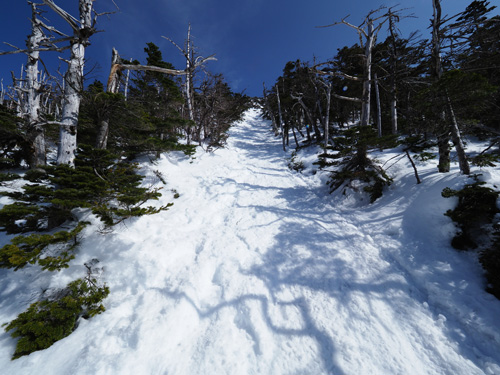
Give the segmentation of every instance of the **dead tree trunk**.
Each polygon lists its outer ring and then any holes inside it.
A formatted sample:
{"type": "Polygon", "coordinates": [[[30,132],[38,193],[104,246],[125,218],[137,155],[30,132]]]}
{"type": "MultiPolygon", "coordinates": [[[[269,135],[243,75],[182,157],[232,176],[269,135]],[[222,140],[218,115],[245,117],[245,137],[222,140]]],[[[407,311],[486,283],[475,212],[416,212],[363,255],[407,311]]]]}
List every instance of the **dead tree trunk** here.
{"type": "Polygon", "coordinates": [[[326,107],[327,105],[325,117],[324,132],[324,141],[325,149],[328,145],[329,141],[329,130],[330,116],[331,96],[332,90],[332,86],[331,82],[327,83],[320,81],[325,87],[326,88],[325,93],[326,91],[326,107]]]}
{"type": "Polygon", "coordinates": [[[390,77],[390,104],[391,126],[391,130],[393,135],[397,134],[398,130],[398,123],[397,100],[397,82],[396,78],[397,70],[398,53],[396,45],[396,35],[394,21],[394,17],[398,22],[399,16],[395,15],[390,9],[388,15],[389,19],[389,28],[391,44],[391,48],[389,60],[391,72],[390,77]]]}
{"type": "MultiPolygon", "coordinates": [[[[352,24],[343,19],[339,22],[323,27],[328,27],[340,24],[343,24],[352,28],[358,33],[360,45],[364,49],[363,62],[363,78],[354,77],[338,72],[328,72],[316,71],[317,73],[338,76],[358,81],[362,81],[363,88],[361,98],[354,98],[346,97],[334,94],[336,98],[353,101],[361,103],[361,111],[360,126],[367,126],[370,122],[370,113],[372,61],[372,53],[374,48],[378,33],[388,18],[388,13],[386,13],[374,18],[372,17],[384,8],[382,7],[374,11],[369,12],[362,23],[358,27],[352,24]]],[[[360,165],[364,165],[368,159],[367,154],[367,145],[363,142],[359,142],[357,146],[357,153],[356,158],[360,165]]]]}
{"type": "MultiPolygon", "coordinates": [[[[125,79],[124,96],[124,100],[127,101],[128,97],[129,82],[130,78],[130,70],[127,70],[126,81],[125,79]]],[[[132,57],[129,61],[131,63],[132,61],[132,57]]]]}
{"type": "MultiPolygon", "coordinates": [[[[131,71],[152,71],[170,75],[186,75],[187,71],[170,69],[153,66],[141,65],[123,64],[117,51],[114,47],[112,50],[112,60],[110,72],[108,79],[106,92],[114,94],[118,93],[121,72],[124,70],[131,71]]],[[[109,112],[104,118],[100,119],[98,133],[96,141],[96,148],[106,149],[109,131],[109,112]]]]}
{"type": "MultiPolygon", "coordinates": [[[[459,128],[454,113],[451,101],[447,92],[443,92],[442,95],[446,101],[446,107],[443,111],[445,122],[444,128],[438,130],[438,139],[439,161],[438,168],[439,172],[445,173],[450,171],[450,149],[449,145],[450,135],[456,149],[459,162],[460,171],[466,175],[470,174],[470,169],[462,142],[459,128]]],[[[442,13],[440,0],[432,0],[433,4],[432,35],[432,51],[431,58],[433,66],[432,76],[435,82],[439,81],[443,75],[443,71],[441,55],[441,44],[442,40],[441,31],[441,26],[443,22],[441,18],[442,13]]]]}
{"type": "MultiPolygon", "coordinates": [[[[363,89],[361,99],[361,114],[360,125],[363,126],[368,125],[370,121],[370,110],[372,62],[372,53],[377,39],[377,35],[381,28],[388,18],[388,14],[384,14],[375,18],[372,17],[383,8],[378,9],[370,12],[365,18],[361,25],[357,26],[347,22],[345,18],[340,21],[324,27],[328,27],[340,24],[346,25],[354,29],[358,34],[360,42],[360,46],[364,48],[363,63],[363,75],[362,79],[363,89]],[[376,26],[375,27],[375,22],[380,20],[376,26]]],[[[347,78],[353,78],[340,73],[335,74],[347,78]]]]}
{"type": "Polygon", "coordinates": [[[189,118],[194,123],[194,108],[192,88],[192,83],[194,71],[192,69],[192,65],[191,63],[193,59],[193,54],[191,48],[191,26],[189,23],[186,44],[186,73],[187,71],[186,78],[186,86],[185,91],[187,104],[188,108],[189,118]]]}
{"type": "Polygon", "coordinates": [[[28,131],[28,138],[32,146],[32,151],[29,163],[32,168],[41,165],[45,165],[46,161],[45,138],[43,127],[40,124],[40,103],[41,95],[38,66],[39,56],[40,53],[38,49],[45,38],[42,28],[42,23],[37,19],[38,11],[35,4],[31,3],[32,9],[32,34],[29,36],[27,44],[28,51],[28,59],[26,67],[26,99],[25,114],[27,115],[28,131]]]}
{"type": "Polygon", "coordinates": [[[459,162],[459,166],[462,173],[466,175],[470,175],[470,169],[469,164],[467,160],[458,124],[449,95],[446,92],[447,110],[450,123],[450,131],[452,140],[457,152],[457,157],[459,162]]]}
{"type": "Polygon", "coordinates": [[[67,12],[55,4],[53,0],[43,0],[49,7],[69,24],[73,31],[73,37],[71,41],[71,54],[67,71],[64,77],[65,84],[62,117],[60,124],[59,144],[57,158],[57,164],[65,164],[74,165],[74,161],[77,144],[77,129],[80,103],[83,90],[83,76],[85,49],[89,44],[89,38],[96,32],[95,27],[95,19],[93,19],[93,0],[79,0],[79,20],[72,16],[67,12]]]}
{"type": "MultiPolygon", "coordinates": [[[[55,40],[45,34],[45,30],[63,35],[52,27],[46,25],[39,19],[40,12],[38,6],[43,4],[30,3],[32,10],[32,15],[31,19],[32,29],[27,41],[25,51],[13,46],[16,50],[0,53],[0,55],[24,53],[28,56],[26,67],[22,67],[20,80],[16,79],[13,73],[14,89],[17,95],[17,106],[18,116],[24,119],[25,123],[26,135],[31,148],[29,162],[30,166],[44,165],[46,161],[44,132],[41,118],[42,96],[42,77],[39,70],[40,51],[61,51],[65,49],[56,46],[56,43],[69,40],[67,37],[61,39],[55,40]],[[25,72],[27,78],[23,78],[25,72]]],[[[1,100],[3,103],[3,82],[1,100]]]]}
{"type": "Polygon", "coordinates": [[[267,91],[265,85],[265,83],[263,83],[263,91],[264,105],[265,105],[270,117],[271,117],[272,125],[275,136],[277,136],[279,133],[279,129],[276,123],[276,120],[274,114],[270,105],[269,100],[267,96],[267,91]]]}
{"type": "Polygon", "coordinates": [[[282,135],[283,145],[283,151],[286,151],[285,138],[285,134],[283,120],[282,114],[280,97],[279,92],[279,87],[277,83],[276,86],[276,90],[278,105],[279,118],[281,135],[282,135]]]}
{"type": "MultiPolygon", "coordinates": [[[[431,75],[434,81],[437,82],[441,78],[442,74],[441,53],[440,48],[441,38],[440,34],[441,20],[441,9],[440,0],[432,0],[433,7],[432,30],[432,40],[431,38],[432,48],[431,56],[432,68],[431,75]]],[[[438,170],[443,173],[449,172],[450,168],[450,156],[449,137],[449,133],[447,129],[439,129],[437,134],[438,142],[438,151],[439,155],[438,170]]]]}
{"type": "Polygon", "coordinates": [[[379,84],[377,75],[375,72],[374,76],[375,92],[377,108],[377,123],[378,137],[382,137],[382,122],[381,105],[379,88],[379,84]]]}
{"type": "Polygon", "coordinates": [[[319,142],[321,138],[321,134],[316,124],[315,123],[315,119],[312,114],[308,107],[306,105],[303,100],[302,94],[299,94],[296,96],[292,94],[291,93],[291,97],[299,103],[302,109],[305,114],[310,127],[312,127],[313,130],[315,134],[316,140],[316,142],[319,142]]]}
{"type": "Polygon", "coordinates": [[[77,129],[80,103],[83,90],[83,74],[85,45],[77,42],[72,44],[71,49],[71,57],[68,65],[68,69],[64,77],[66,84],[64,94],[64,100],[62,110],[62,116],[59,137],[59,145],[57,157],[57,164],[66,164],[73,165],[77,146],[77,129]]]}
{"type": "MultiPolygon", "coordinates": [[[[110,76],[109,76],[107,84],[107,89],[106,91],[113,94],[118,92],[119,82],[119,77],[120,71],[118,67],[120,66],[120,58],[115,48],[112,48],[112,59],[110,76]]],[[[108,112],[102,119],[99,119],[99,127],[96,140],[95,147],[99,149],[106,149],[107,145],[109,130],[109,123],[110,117],[108,112]]]]}
{"type": "MultiPolygon", "coordinates": [[[[212,55],[206,58],[199,56],[195,57],[194,47],[191,38],[191,26],[189,23],[187,38],[184,49],[180,47],[174,41],[167,37],[162,37],[172,43],[181,53],[186,58],[185,83],[185,95],[188,108],[188,115],[190,120],[195,124],[195,114],[194,91],[193,83],[196,70],[204,65],[208,61],[217,59],[212,55]]],[[[187,133],[188,138],[187,140],[189,145],[190,137],[189,129],[187,133]]],[[[200,144],[201,144],[202,139],[201,135],[199,140],[200,144]]],[[[198,131],[201,133],[201,125],[198,131]]]]}
{"type": "Polygon", "coordinates": [[[4,103],[4,98],[5,94],[3,82],[3,79],[1,79],[0,84],[1,88],[0,97],[0,105],[3,105],[4,103]]]}
{"type": "Polygon", "coordinates": [[[365,45],[364,62],[363,66],[364,70],[363,85],[362,98],[361,96],[362,104],[361,117],[360,121],[360,125],[363,126],[369,125],[370,121],[371,97],[371,82],[372,60],[372,51],[375,43],[376,37],[373,24],[373,20],[369,17],[367,20],[367,30],[365,34],[366,38],[365,45]]]}

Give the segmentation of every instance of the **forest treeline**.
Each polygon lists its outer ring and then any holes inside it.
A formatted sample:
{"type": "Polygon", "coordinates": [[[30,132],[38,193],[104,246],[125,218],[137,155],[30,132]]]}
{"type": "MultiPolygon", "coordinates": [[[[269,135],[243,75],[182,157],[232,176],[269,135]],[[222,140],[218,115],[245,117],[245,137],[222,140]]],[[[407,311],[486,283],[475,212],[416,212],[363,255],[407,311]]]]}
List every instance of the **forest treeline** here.
{"type": "Polygon", "coordinates": [[[94,8],[94,1],[79,0],[79,14],[71,15],[51,0],[38,4],[30,2],[32,27],[25,48],[17,48],[0,54],[26,53],[27,59],[20,77],[13,76],[12,86],[3,86],[0,95],[0,167],[9,168],[27,165],[31,168],[47,164],[47,152],[57,150],[56,164],[73,164],[80,143],[101,149],[108,149],[131,158],[141,153],[157,153],[174,149],[189,149],[192,144],[202,145],[209,150],[223,145],[229,125],[239,119],[251,102],[246,95],[233,92],[221,74],[212,74],[206,65],[216,57],[199,57],[191,36],[191,26],[189,26],[186,40],[179,44],[168,38],[173,49],[178,48],[187,63],[184,69],[177,69],[163,59],[161,50],[153,43],[147,43],[144,48],[145,56],[121,57],[114,48],[108,82],[85,82],[85,74],[90,68],[85,63],[85,51],[98,27],[99,14],[94,8]],[[48,59],[58,60],[57,54],[69,49],[70,53],[67,59],[68,67],[62,78],[46,69],[48,59]],[[58,30],[44,23],[44,12],[52,11],[66,21],[69,30],[58,30]]]}
{"type": "MultiPolygon", "coordinates": [[[[20,77],[13,76],[12,86],[0,86],[0,196],[8,198],[0,208],[0,229],[3,233],[0,251],[0,267],[17,271],[28,267],[35,272],[56,272],[69,267],[90,222],[84,219],[92,213],[99,222],[99,231],[105,235],[116,225],[130,218],[159,213],[169,209],[173,202],[159,207],[145,206],[148,201],[158,199],[166,182],[160,172],[156,171],[157,182],[145,187],[136,161],[138,156],[147,155],[152,161],[163,152],[177,150],[192,156],[197,145],[210,152],[225,145],[228,129],[253,103],[245,94],[233,92],[222,74],[210,74],[208,63],[215,60],[215,56],[199,56],[188,25],[186,40],[179,44],[165,37],[186,61],[185,67],[178,69],[164,59],[158,45],[146,43],[143,56],[123,57],[113,48],[108,82],[85,82],[85,75],[91,67],[86,66],[85,51],[97,29],[99,17],[103,15],[94,9],[95,0],[74,0],[79,6],[79,14],[72,15],[51,0],[43,0],[42,4],[27,1],[31,8],[31,31],[24,48],[16,47],[0,55],[23,53],[28,55],[20,77]],[[46,60],[66,51],[67,69],[61,79],[47,69],[46,60]],[[62,18],[68,30],[59,30],[45,23],[44,13],[49,11],[62,18]]],[[[12,359],[44,349],[73,332],[80,322],[104,311],[103,301],[111,291],[100,278],[102,271],[97,258],[84,263],[86,274],[61,288],[43,290],[30,299],[36,301],[9,323],[0,322],[18,340],[12,359]]],[[[167,191],[174,199],[179,197],[179,192],[167,191]]]]}
{"type": "Polygon", "coordinates": [[[286,64],[281,75],[272,87],[264,88],[263,107],[276,132],[282,134],[284,148],[293,142],[297,148],[300,142],[313,142],[334,145],[338,130],[345,129],[347,124],[372,125],[378,137],[389,135],[406,135],[423,138],[434,137],[439,147],[439,172],[448,172],[450,167],[450,144],[456,147],[459,155],[461,171],[467,175],[470,171],[461,138],[462,132],[489,132],[496,135],[500,130],[500,52],[500,16],[489,16],[494,8],[487,0],[472,1],[462,13],[448,17],[439,0],[431,0],[434,8],[426,39],[415,32],[405,39],[399,32],[398,26],[407,18],[404,10],[383,7],[368,14],[360,25],[351,24],[347,18],[327,27],[336,27],[339,32],[358,33],[360,43],[343,47],[328,61],[291,61],[286,64]]]}
{"type": "MultiPolygon", "coordinates": [[[[413,166],[417,185],[421,182],[414,159],[415,155],[422,161],[438,157],[438,172],[445,173],[450,171],[453,149],[461,174],[472,176],[472,181],[459,190],[443,189],[442,197],[458,197],[457,207],[445,213],[457,224],[457,233],[451,241],[452,246],[461,250],[476,249],[488,280],[488,290],[500,298],[500,236],[496,216],[500,211],[497,205],[498,192],[494,186],[487,187],[479,174],[471,174],[471,164],[480,167],[495,167],[500,158],[500,16],[491,14],[496,7],[486,0],[474,0],[459,14],[448,16],[440,0],[429,0],[433,5],[427,38],[413,32],[408,38],[401,35],[398,28],[409,16],[403,9],[382,7],[367,14],[360,24],[353,24],[348,17],[326,27],[349,30],[359,36],[359,43],[341,48],[329,61],[291,61],[286,64],[281,75],[271,87],[264,86],[262,104],[265,116],[271,121],[275,135],[282,138],[283,149],[320,145],[323,151],[319,155],[317,165],[329,173],[330,191],[363,185],[372,202],[382,196],[384,188],[393,182],[382,166],[370,157],[370,150],[397,147],[413,166]],[[489,141],[489,145],[481,152],[467,154],[464,138],[470,136],[489,141]]],[[[300,165],[292,160],[292,168],[299,169],[300,165]]]]}

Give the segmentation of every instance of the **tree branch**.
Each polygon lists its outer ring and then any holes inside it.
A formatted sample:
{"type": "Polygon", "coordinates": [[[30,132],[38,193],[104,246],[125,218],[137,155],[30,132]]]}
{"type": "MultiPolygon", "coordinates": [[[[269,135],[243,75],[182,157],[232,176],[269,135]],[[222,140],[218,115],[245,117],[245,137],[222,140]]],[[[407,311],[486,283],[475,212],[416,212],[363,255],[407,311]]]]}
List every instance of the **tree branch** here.
{"type": "Polygon", "coordinates": [[[186,57],[186,59],[190,59],[190,58],[186,52],[172,40],[170,38],[163,36],[162,37],[170,42],[180,51],[182,55],[186,57]]]}
{"type": "Polygon", "coordinates": [[[194,64],[194,68],[196,68],[204,64],[205,62],[210,61],[217,61],[216,57],[215,59],[215,54],[212,55],[206,58],[204,58],[200,56],[197,57],[194,64]]]}
{"type": "Polygon", "coordinates": [[[354,102],[358,103],[362,103],[362,100],[358,98],[347,97],[339,95],[335,93],[332,93],[332,95],[336,98],[341,100],[345,100],[354,102]]]}
{"type": "Polygon", "coordinates": [[[42,1],[65,20],[75,32],[78,32],[80,28],[79,21],[57,5],[52,1],[54,0],[42,0],[42,1]]]}
{"type": "MultiPolygon", "coordinates": [[[[321,75],[325,75],[339,77],[355,81],[363,81],[363,79],[358,77],[351,76],[341,72],[319,70],[312,68],[309,69],[314,73],[320,74],[321,75]]],[[[315,66],[323,65],[324,64],[319,64],[315,66]]],[[[323,63],[326,64],[328,63],[323,63]]]]}
{"type": "Polygon", "coordinates": [[[184,70],[179,70],[163,68],[155,66],[149,66],[129,64],[116,64],[119,65],[120,70],[122,69],[146,71],[151,71],[163,73],[173,75],[184,75],[188,73],[184,70]]]}

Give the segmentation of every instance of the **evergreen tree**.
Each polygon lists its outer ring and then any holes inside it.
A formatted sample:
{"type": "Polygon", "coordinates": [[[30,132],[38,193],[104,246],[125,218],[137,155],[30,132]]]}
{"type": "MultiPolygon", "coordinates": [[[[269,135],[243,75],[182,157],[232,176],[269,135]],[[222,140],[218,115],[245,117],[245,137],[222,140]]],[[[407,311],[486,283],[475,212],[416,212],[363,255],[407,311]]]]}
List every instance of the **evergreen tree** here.
{"type": "Polygon", "coordinates": [[[27,355],[35,351],[46,349],[56,342],[71,334],[77,327],[80,318],[88,319],[105,311],[102,301],[109,295],[109,288],[105,285],[101,285],[92,273],[91,265],[86,265],[89,271],[86,277],[71,282],[65,288],[55,291],[41,300],[33,303],[15,319],[5,326],[6,332],[11,331],[12,338],[19,338],[12,359],[16,359],[22,356],[27,355]]]}
{"type": "Polygon", "coordinates": [[[16,116],[14,111],[10,110],[5,105],[0,105],[0,169],[18,167],[23,163],[28,163],[31,153],[30,142],[27,141],[27,135],[19,125],[21,120],[16,116]]]}
{"type": "MultiPolygon", "coordinates": [[[[177,142],[179,136],[186,132],[186,128],[194,125],[182,117],[182,109],[184,102],[179,86],[179,82],[165,74],[156,72],[147,71],[145,72],[138,72],[130,89],[130,93],[127,103],[127,109],[136,116],[136,120],[126,129],[119,127],[114,127],[116,135],[121,137],[125,134],[129,135],[126,140],[121,140],[131,152],[158,151],[182,148],[177,142]]],[[[164,68],[173,69],[172,65],[164,61],[160,50],[155,44],[149,42],[144,50],[147,54],[147,64],[164,68]]]]}
{"type": "Polygon", "coordinates": [[[496,92],[488,98],[484,99],[484,109],[477,118],[486,125],[499,130],[498,120],[500,113],[500,16],[495,16],[488,19],[488,14],[497,7],[490,6],[490,2],[485,0],[473,1],[462,14],[454,25],[456,34],[461,35],[463,42],[463,46],[456,60],[461,69],[470,72],[478,73],[485,78],[489,84],[497,87],[496,92]]]}

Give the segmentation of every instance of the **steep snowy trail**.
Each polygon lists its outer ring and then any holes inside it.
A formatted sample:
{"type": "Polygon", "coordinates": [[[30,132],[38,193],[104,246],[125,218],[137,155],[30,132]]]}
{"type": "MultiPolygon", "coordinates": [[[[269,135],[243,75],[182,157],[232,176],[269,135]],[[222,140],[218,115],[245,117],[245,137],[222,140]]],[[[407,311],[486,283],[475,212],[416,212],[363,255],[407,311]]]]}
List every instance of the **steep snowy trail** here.
{"type": "MultiPolygon", "coordinates": [[[[425,281],[442,283],[420,269],[412,269],[399,250],[411,242],[402,231],[412,223],[403,217],[404,209],[412,202],[390,201],[383,217],[374,205],[364,210],[341,205],[326,193],[326,187],[319,177],[301,175],[288,169],[279,141],[270,137],[268,125],[260,119],[257,111],[249,111],[244,121],[232,128],[227,148],[211,154],[198,153],[192,164],[185,156],[173,155],[165,156],[145,173],[152,182],[155,169],[161,172],[168,184],[165,190],[174,189],[181,195],[174,201],[168,193],[159,204],[175,201],[170,211],[129,222],[110,235],[91,234],[74,264],[80,264],[95,256],[105,268],[103,277],[111,289],[105,313],[82,323],[73,334],[49,348],[12,362],[7,361],[13,350],[5,334],[1,336],[0,363],[8,374],[163,374],[181,375],[226,374],[425,375],[472,375],[500,373],[500,337],[496,331],[478,329],[494,322],[456,312],[444,304],[425,281]],[[480,330],[474,339],[469,338],[471,328],[480,330]]],[[[470,310],[476,311],[481,304],[488,303],[500,311],[499,305],[490,299],[475,301],[470,310]]]]}

